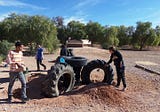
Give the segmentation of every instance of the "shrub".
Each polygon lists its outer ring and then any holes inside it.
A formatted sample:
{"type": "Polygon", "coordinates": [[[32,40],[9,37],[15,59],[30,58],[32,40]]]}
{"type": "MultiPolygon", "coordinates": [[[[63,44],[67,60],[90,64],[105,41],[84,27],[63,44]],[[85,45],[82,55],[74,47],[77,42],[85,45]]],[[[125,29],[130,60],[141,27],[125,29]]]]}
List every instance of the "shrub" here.
{"type": "Polygon", "coordinates": [[[11,50],[11,48],[13,45],[14,44],[10,43],[6,40],[2,40],[1,42],[0,40],[0,54],[1,52],[0,58],[0,62],[1,62],[5,59],[7,55],[9,50],[11,50]]]}

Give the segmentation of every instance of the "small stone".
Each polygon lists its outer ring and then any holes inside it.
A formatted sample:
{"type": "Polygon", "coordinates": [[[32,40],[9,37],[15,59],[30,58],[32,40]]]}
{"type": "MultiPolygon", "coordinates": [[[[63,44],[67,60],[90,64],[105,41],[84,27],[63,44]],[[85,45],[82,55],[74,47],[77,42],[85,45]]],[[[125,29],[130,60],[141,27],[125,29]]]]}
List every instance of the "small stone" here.
{"type": "Polygon", "coordinates": [[[4,111],[7,111],[7,108],[4,108],[4,111]]]}

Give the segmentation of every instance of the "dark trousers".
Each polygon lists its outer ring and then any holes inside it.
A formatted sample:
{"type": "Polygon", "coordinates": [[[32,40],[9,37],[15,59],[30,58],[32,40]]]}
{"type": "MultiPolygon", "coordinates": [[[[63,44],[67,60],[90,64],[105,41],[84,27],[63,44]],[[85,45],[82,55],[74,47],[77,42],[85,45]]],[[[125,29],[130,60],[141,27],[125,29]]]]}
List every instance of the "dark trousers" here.
{"type": "Polygon", "coordinates": [[[116,66],[117,78],[117,85],[115,86],[120,86],[121,81],[122,79],[123,87],[126,87],[126,83],[125,74],[125,67],[120,68],[119,66],[116,66]]]}
{"type": "Polygon", "coordinates": [[[12,88],[16,79],[18,78],[20,81],[22,86],[21,91],[21,97],[23,98],[27,98],[26,93],[26,82],[25,77],[23,73],[24,72],[11,72],[9,73],[10,77],[10,80],[8,88],[8,96],[12,96],[12,88]]]}
{"type": "Polygon", "coordinates": [[[46,68],[46,67],[42,62],[42,60],[38,59],[37,60],[37,70],[40,70],[40,66],[41,64],[44,68],[45,70],[46,68]]]}
{"type": "Polygon", "coordinates": [[[82,67],[74,67],[73,70],[74,68],[76,82],[79,82],[80,80],[80,74],[82,67]]]}

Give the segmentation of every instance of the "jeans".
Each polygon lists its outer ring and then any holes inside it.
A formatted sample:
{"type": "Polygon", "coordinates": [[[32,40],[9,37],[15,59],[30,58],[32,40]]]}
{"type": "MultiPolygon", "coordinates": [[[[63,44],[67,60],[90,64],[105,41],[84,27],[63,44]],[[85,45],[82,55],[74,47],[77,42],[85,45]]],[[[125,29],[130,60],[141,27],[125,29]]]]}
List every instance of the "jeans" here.
{"type": "Polygon", "coordinates": [[[37,70],[40,70],[40,66],[41,64],[44,68],[45,70],[46,68],[47,67],[43,64],[41,59],[37,59],[37,70]]]}
{"type": "Polygon", "coordinates": [[[21,98],[27,98],[26,93],[26,82],[25,77],[23,73],[24,72],[11,72],[9,73],[10,77],[10,80],[8,88],[8,96],[12,96],[12,88],[16,79],[18,78],[20,80],[22,88],[21,86],[21,98]]]}

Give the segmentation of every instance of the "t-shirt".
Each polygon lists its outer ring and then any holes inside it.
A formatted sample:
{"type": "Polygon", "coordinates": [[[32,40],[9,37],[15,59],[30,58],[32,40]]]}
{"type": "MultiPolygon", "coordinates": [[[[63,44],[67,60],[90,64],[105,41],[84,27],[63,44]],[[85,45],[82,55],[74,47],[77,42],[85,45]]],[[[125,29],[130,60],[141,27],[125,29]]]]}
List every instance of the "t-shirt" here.
{"type": "Polygon", "coordinates": [[[23,54],[22,51],[16,52],[12,50],[12,52],[11,50],[8,54],[8,62],[10,65],[10,71],[14,71],[13,72],[17,69],[18,69],[18,67],[16,63],[18,63],[20,65],[24,65],[23,59],[21,58],[23,58],[23,54]]]}

